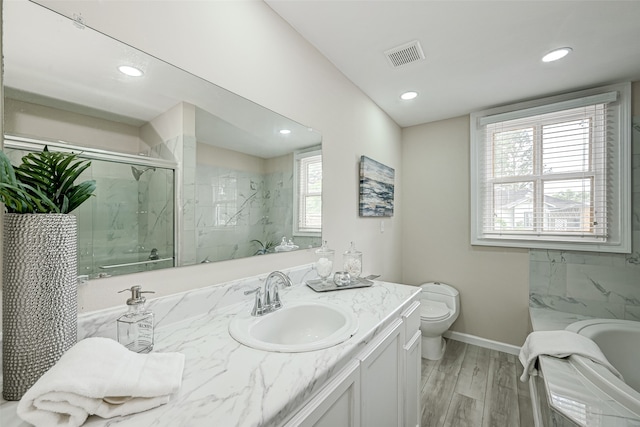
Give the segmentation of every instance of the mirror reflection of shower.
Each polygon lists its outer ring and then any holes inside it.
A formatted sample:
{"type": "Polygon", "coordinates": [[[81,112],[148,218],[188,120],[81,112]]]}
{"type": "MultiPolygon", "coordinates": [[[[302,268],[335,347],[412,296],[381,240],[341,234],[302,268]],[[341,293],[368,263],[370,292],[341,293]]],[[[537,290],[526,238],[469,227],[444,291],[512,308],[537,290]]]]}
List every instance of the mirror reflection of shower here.
{"type": "Polygon", "coordinates": [[[5,135],[4,153],[16,164],[31,151],[41,151],[46,146],[53,150],[65,152],[83,152],[83,157],[91,160],[90,167],[83,171],[82,179],[94,179],[99,190],[89,203],[85,203],[75,211],[78,230],[78,275],[87,275],[92,279],[172,267],[176,265],[175,170],[176,164],[171,161],[149,157],[141,158],[142,162],[136,163],[137,157],[115,152],[47,141],[5,135]]]}
{"type": "Polygon", "coordinates": [[[131,170],[134,177],[136,181],[139,181],[141,176],[146,172],[150,170],[155,173],[156,168],[154,167],[148,167],[143,169],[139,169],[134,166],[131,166],[131,170]]]}

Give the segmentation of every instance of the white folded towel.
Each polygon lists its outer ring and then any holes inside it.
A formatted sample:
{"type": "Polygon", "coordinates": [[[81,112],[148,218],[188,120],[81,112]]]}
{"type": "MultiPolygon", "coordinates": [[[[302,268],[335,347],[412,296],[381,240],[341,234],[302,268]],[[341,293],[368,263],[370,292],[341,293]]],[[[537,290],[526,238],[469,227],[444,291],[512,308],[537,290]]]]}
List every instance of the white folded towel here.
{"type": "Polygon", "coordinates": [[[529,334],[519,353],[519,359],[525,369],[519,380],[523,382],[528,381],[529,377],[537,375],[535,364],[539,355],[546,355],[558,358],[565,358],[573,355],[577,355],[585,357],[606,367],[617,376],[622,379],[621,375],[610,363],[606,358],[596,343],[592,340],[586,337],[570,331],[562,330],[556,331],[537,331],[529,334]]]}
{"type": "Polygon", "coordinates": [[[37,426],[63,426],[74,427],[82,425],[89,416],[94,414],[104,418],[126,415],[143,411],[165,404],[180,387],[184,365],[184,355],[180,353],[161,353],[139,354],[131,351],[112,339],[95,337],[85,339],[79,342],[66,352],[56,364],[48,371],[26,392],[18,404],[17,413],[22,419],[37,426]]]}

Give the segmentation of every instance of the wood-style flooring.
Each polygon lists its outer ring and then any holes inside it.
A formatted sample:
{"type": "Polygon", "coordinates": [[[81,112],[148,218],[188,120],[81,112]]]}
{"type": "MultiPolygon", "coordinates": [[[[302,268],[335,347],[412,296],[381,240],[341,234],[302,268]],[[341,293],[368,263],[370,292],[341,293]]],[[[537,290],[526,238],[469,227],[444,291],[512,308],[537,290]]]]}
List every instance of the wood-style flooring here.
{"type": "Polygon", "coordinates": [[[436,361],[422,360],[421,409],[421,427],[534,427],[528,384],[520,382],[518,378],[522,371],[522,366],[515,355],[505,353],[480,347],[449,339],[443,359],[436,361]]]}

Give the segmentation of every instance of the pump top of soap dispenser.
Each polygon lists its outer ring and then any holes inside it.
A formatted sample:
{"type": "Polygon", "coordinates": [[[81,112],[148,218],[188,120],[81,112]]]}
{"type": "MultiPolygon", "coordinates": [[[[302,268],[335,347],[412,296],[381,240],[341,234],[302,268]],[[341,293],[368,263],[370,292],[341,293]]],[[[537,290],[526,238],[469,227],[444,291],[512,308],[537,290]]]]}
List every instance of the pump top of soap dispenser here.
{"type": "Polygon", "coordinates": [[[139,285],[134,285],[129,289],[125,289],[118,292],[119,293],[130,291],[131,293],[131,298],[127,299],[126,304],[130,306],[133,305],[138,305],[146,303],[146,298],[140,294],[147,293],[156,293],[153,291],[142,291],[142,287],[139,285]]]}
{"type": "Polygon", "coordinates": [[[140,294],[147,293],[153,293],[153,291],[142,291],[141,285],[134,285],[129,289],[125,289],[119,292],[131,291],[131,296],[126,302],[129,310],[117,319],[117,338],[118,342],[130,350],[140,353],[147,353],[153,349],[154,341],[154,315],[152,311],[146,309],[145,305],[146,299],[140,294]]]}

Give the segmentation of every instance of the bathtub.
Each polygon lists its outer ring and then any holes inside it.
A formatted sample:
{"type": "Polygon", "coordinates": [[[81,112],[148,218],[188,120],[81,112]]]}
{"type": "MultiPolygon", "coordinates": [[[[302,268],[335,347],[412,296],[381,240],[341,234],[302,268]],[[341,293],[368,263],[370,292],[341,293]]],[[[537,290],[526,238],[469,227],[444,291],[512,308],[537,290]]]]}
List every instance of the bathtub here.
{"type": "Polygon", "coordinates": [[[640,322],[634,321],[610,319],[593,319],[580,321],[571,324],[565,329],[578,333],[591,339],[598,345],[610,363],[620,372],[624,379],[623,381],[613,374],[605,367],[581,356],[570,356],[569,361],[579,373],[583,375],[587,380],[624,407],[640,417],[640,322]]]}

